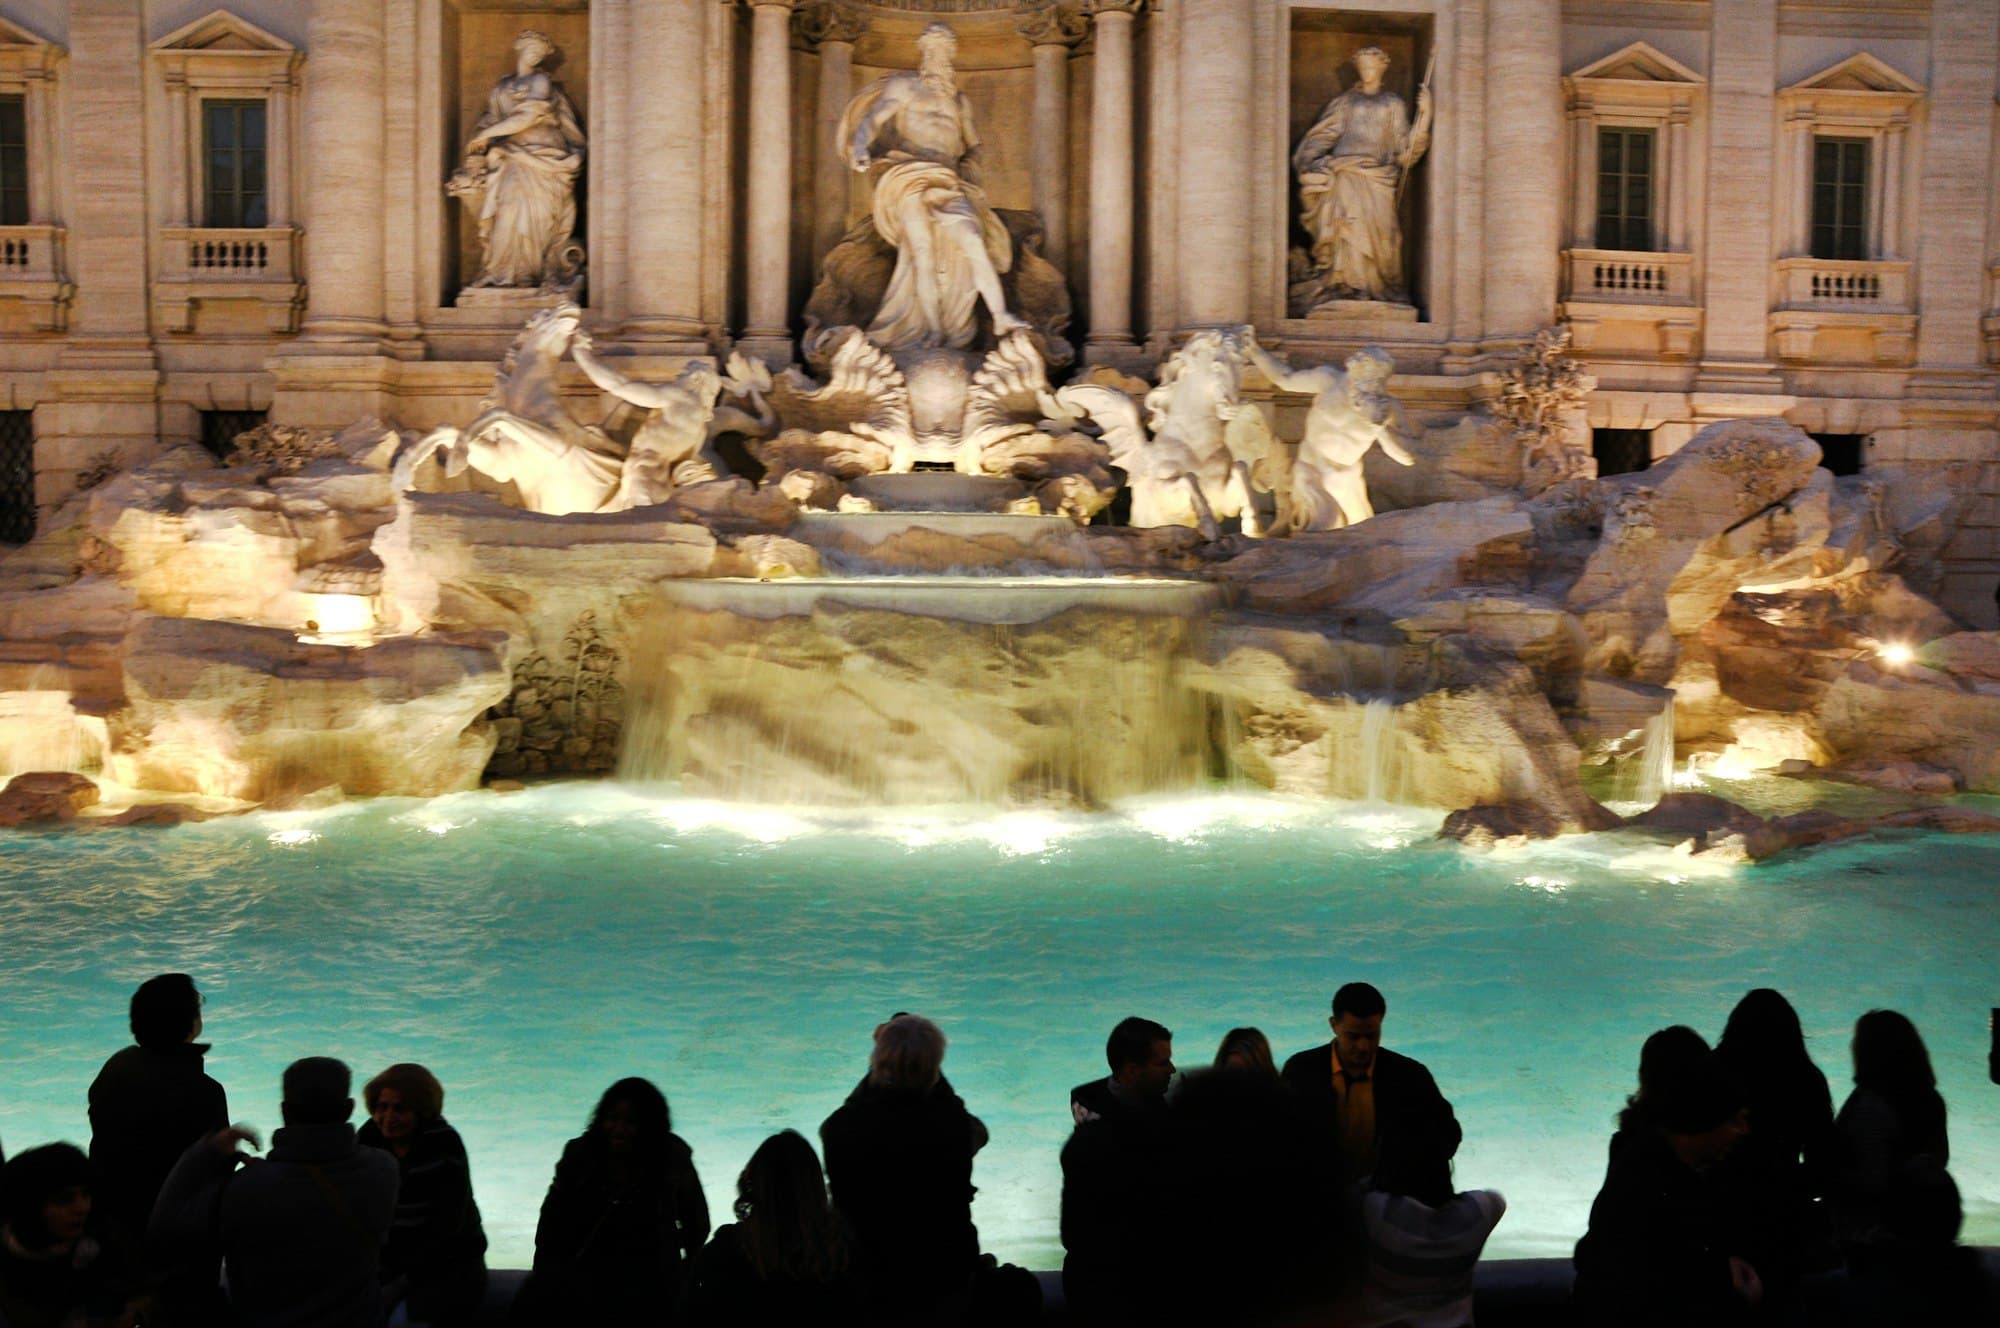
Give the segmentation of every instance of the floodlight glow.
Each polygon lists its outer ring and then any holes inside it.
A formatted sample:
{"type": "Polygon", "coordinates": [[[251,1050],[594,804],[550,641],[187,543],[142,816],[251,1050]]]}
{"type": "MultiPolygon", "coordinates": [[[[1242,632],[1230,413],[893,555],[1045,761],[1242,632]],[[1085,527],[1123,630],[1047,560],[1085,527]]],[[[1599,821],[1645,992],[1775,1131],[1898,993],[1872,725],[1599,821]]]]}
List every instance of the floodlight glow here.
{"type": "Polygon", "coordinates": [[[1877,646],[1877,654],[1883,662],[1891,667],[1901,667],[1912,663],[1915,658],[1915,652],[1911,646],[1904,642],[1885,642],[1877,646]]]}

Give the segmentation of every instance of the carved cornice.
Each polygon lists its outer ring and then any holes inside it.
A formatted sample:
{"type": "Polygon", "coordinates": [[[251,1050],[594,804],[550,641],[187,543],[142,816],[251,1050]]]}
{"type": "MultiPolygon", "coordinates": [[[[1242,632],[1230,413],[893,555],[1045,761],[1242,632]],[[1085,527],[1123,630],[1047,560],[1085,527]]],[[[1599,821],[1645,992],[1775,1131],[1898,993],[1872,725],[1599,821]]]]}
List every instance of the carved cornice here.
{"type": "Polygon", "coordinates": [[[828,42],[854,43],[867,31],[870,23],[869,17],[856,6],[843,0],[821,0],[817,3],[799,6],[793,20],[795,36],[809,48],[828,42]]]}
{"type": "Polygon", "coordinates": [[[1017,30],[1035,46],[1052,45],[1071,46],[1080,41],[1087,31],[1087,20],[1072,3],[1047,3],[1022,13],[1017,20],[1017,30]]]}

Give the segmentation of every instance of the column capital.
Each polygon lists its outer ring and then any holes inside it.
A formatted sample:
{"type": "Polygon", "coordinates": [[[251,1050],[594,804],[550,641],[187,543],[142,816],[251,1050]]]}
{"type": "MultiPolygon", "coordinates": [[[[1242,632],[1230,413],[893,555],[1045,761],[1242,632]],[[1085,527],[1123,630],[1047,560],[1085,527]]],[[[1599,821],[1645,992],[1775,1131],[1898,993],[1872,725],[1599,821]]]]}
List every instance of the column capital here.
{"type": "Polygon", "coordinates": [[[1092,18],[1107,15],[1121,14],[1135,17],[1148,7],[1148,0],[1078,0],[1078,9],[1084,16],[1092,18]]]}
{"type": "Polygon", "coordinates": [[[1017,17],[1016,30],[1034,46],[1073,46],[1083,38],[1087,27],[1087,20],[1074,3],[1045,3],[1022,13],[1017,17]]]}
{"type": "Polygon", "coordinates": [[[869,30],[870,19],[859,7],[844,0],[817,0],[817,3],[798,4],[793,21],[795,34],[802,44],[810,48],[827,43],[854,43],[869,30]]]}

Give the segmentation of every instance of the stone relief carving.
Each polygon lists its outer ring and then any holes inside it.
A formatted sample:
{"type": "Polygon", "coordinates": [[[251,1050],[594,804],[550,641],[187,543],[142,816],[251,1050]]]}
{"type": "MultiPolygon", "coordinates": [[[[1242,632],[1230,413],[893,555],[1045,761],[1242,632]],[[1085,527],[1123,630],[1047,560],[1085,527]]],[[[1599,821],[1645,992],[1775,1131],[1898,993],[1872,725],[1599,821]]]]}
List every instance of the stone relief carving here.
{"type": "Polygon", "coordinates": [[[564,636],[556,659],[538,651],[528,656],[514,670],[512,691],[490,711],[497,742],[486,772],[489,777],[560,772],[594,773],[616,767],[623,721],[624,689],[617,676],[623,661],[597,625],[595,611],[584,610],[564,636]]]}
{"type": "Polygon", "coordinates": [[[1061,274],[1040,254],[1042,228],[1034,212],[993,209],[979,184],[979,137],[969,101],[958,86],[951,61],[957,40],[947,25],[933,22],[920,37],[921,69],[891,73],[864,88],[847,106],[838,130],[840,151],[853,169],[872,177],[872,208],[825,257],[821,278],[805,308],[804,357],[816,372],[825,373],[829,357],[850,326],[863,328],[872,342],[893,353],[916,350],[992,348],[1013,329],[1029,328],[1049,364],[1067,364],[1074,352],[1062,335],[1071,314],[1067,289],[1061,274]]]}
{"type": "Polygon", "coordinates": [[[472,287],[574,289],[583,268],[584,248],[573,238],[576,222],[576,185],[586,150],[586,137],[565,94],[539,66],[555,49],[548,36],[527,29],[514,41],[515,72],[496,82],[460,165],[447,182],[446,192],[476,207],[483,266],[472,287]]]}
{"type": "Polygon", "coordinates": [[[1582,418],[1583,408],[1597,382],[1571,354],[1571,331],[1566,323],[1540,329],[1532,347],[1525,349],[1518,362],[1501,374],[1501,394],[1494,411],[1510,425],[1522,450],[1524,485],[1535,493],[1562,481],[1595,476],[1595,461],[1589,449],[1589,431],[1582,418]]]}
{"type": "Polygon", "coordinates": [[[402,490],[412,486],[418,467],[442,451],[447,477],[473,470],[496,482],[514,484],[522,508],[547,514],[618,511],[664,503],[677,489],[722,478],[725,469],[712,451],[712,441],[723,432],[766,433],[777,425],[763,395],[772,388],[768,371],[734,354],[724,374],[706,360],[691,361],[673,383],[653,386],[625,376],[598,359],[580,326],[581,309],[566,301],[531,318],[496,375],[494,391],[475,420],[462,430],[446,425],[432,431],[396,460],[395,481],[402,490]],[[599,388],[646,413],[628,442],[621,443],[606,427],[579,425],[563,407],[556,389],[556,368],[565,349],[599,388]],[[724,391],[751,404],[755,411],[717,404],[724,391]]]}
{"type": "Polygon", "coordinates": [[[1366,313],[1353,302],[1409,307],[1400,206],[1408,175],[1428,147],[1434,108],[1428,71],[1418,94],[1414,124],[1404,99],[1382,86],[1390,58],[1380,48],[1369,46],[1352,57],[1360,82],[1331,99],[1294,149],[1291,161],[1300,185],[1300,221],[1312,241],[1309,254],[1291,289],[1292,314],[1366,313]]]}
{"type": "Polygon", "coordinates": [[[1362,463],[1369,449],[1377,447],[1398,464],[1411,467],[1416,461],[1404,445],[1408,435],[1401,408],[1386,389],[1395,360],[1381,347],[1367,347],[1346,358],[1344,370],[1330,365],[1297,370],[1263,350],[1247,327],[1243,338],[1247,357],[1281,390],[1314,394],[1291,473],[1285,522],[1294,533],[1337,529],[1368,520],[1373,514],[1362,463]]]}

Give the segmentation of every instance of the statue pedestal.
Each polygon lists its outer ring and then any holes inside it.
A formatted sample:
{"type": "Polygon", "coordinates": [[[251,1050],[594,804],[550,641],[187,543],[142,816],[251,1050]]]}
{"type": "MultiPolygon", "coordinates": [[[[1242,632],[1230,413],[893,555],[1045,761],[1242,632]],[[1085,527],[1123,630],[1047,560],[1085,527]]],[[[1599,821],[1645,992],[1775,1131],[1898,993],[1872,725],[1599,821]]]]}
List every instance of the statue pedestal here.
{"type": "Polygon", "coordinates": [[[570,298],[568,294],[560,290],[537,288],[466,287],[460,290],[455,301],[455,308],[475,311],[489,318],[497,325],[503,325],[516,330],[534,313],[570,298]]]}
{"type": "Polygon", "coordinates": [[[1419,317],[1416,308],[1408,304],[1382,301],[1345,299],[1331,299],[1316,305],[1307,312],[1306,318],[1311,321],[1348,321],[1402,323],[1415,323],[1419,317]]]}

